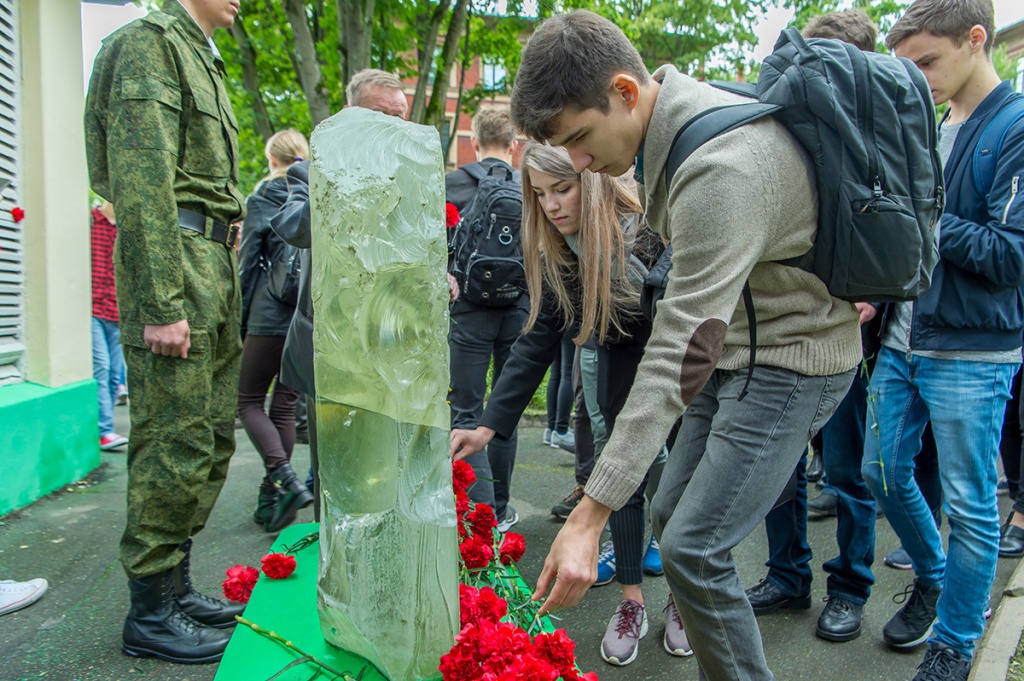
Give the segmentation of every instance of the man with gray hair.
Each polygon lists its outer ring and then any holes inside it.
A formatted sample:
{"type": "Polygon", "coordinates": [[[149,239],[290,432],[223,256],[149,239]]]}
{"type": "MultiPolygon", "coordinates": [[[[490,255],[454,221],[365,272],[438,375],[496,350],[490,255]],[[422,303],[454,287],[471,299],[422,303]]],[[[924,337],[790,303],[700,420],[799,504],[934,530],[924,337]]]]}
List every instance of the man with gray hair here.
{"type": "Polygon", "coordinates": [[[356,106],[375,110],[389,115],[406,119],[408,112],[408,101],[404,93],[402,83],[396,75],[377,69],[368,68],[359,71],[352,76],[345,90],[347,106],[356,106]]]}
{"type": "MultiPolygon", "coordinates": [[[[271,228],[286,242],[300,249],[300,287],[298,304],[288,332],[282,354],[280,377],[282,383],[307,395],[312,473],[307,485],[314,493],[314,516],[319,519],[320,500],[318,477],[318,460],[315,415],[315,391],[313,361],[313,312],[309,274],[311,270],[311,232],[308,177],[309,160],[290,166],[286,175],[289,192],[288,198],[271,221],[271,228]]],[[[353,75],[346,89],[347,106],[357,106],[375,110],[388,115],[406,119],[408,112],[408,102],[400,81],[395,75],[376,69],[364,69],[353,75]]]]}

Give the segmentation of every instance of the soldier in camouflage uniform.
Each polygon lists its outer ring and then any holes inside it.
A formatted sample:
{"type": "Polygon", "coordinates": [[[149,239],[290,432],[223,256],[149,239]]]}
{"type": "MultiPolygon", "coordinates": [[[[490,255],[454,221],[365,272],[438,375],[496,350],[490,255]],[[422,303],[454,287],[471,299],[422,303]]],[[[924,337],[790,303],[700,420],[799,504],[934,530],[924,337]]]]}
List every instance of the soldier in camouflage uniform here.
{"type": "Polygon", "coordinates": [[[115,257],[122,334],[131,392],[131,441],[128,460],[127,526],[121,541],[121,560],[130,581],[131,608],[124,627],[123,652],[135,656],[154,656],[180,663],[205,663],[219,661],[242,606],[228,605],[194,591],[188,575],[190,540],[204,525],[223,484],[234,447],[234,422],[240,358],[240,295],[235,248],[237,230],[229,226],[243,219],[244,199],[237,189],[237,126],[223,81],[224,65],[210,37],[215,28],[229,28],[237,12],[237,0],[168,0],[163,7],[109,35],[96,60],[86,105],[85,124],[91,187],[113,203],[120,224],[115,257]]]}

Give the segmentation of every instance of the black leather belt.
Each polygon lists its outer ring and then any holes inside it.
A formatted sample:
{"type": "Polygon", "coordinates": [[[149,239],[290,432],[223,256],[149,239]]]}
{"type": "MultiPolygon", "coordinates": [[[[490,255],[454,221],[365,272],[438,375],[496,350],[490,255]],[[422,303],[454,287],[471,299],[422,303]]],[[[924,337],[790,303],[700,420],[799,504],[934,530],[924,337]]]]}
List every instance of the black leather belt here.
{"type": "Polygon", "coordinates": [[[205,237],[216,242],[221,243],[233,248],[237,245],[240,229],[236,226],[229,226],[223,223],[211,220],[211,227],[208,233],[206,228],[207,217],[200,213],[187,209],[178,207],[179,227],[200,233],[205,237]]]}

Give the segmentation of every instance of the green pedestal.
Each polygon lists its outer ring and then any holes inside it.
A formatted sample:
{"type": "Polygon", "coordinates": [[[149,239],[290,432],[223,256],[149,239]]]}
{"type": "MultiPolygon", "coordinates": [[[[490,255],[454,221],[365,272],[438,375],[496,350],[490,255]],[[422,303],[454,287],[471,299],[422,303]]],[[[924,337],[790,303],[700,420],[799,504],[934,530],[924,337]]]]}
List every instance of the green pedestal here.
{"type": "MultiPolygon", "coordinates": [[[[282,580],[271,580],[262,575],[245,610],[243,617],[291,642],[305,653],[320,659],[332,668],[357,679],[363,669],[362,681],[388,681],[385,677],[363,659],[327,644],[321,632],[317,610],[317,584],[319,545],[315,543],[295,554],[297,567],[291,576],[282,580]]],[[[236,629],[218,669],[215,681],[261,681],[269,678],[302,656],[298,653],[240,623],[236,629]]],[[[307,535],[318,531],[318,523],[293,525],[282,531],[271,550],[280,553],[307,535]]],[[[275,681],[309,681],[316,669],[312,662],[294,666],[275,678],[275,681]]],[[[510,566],[507,571],[523,590],[529,590],[515,566],[510,566]]],[[[551,632],[555,629],[548,617],[541,619],[542,631],[551,632]]],[[[317,678],[331,678],[329,674],[317,678]]]]}
{"type": "MultiPolygon", "coordinates": [[[[319,545],[314,544],[295,553],[297,569],[290,577],[280,580],[271,580],[262,575],[242,616],[263,628],[272,631],[339,671],[346,672],[355,679],[366,668],[361,678],[365,681],[387,681],[379,672],[363,659],[329,645],[322,636],[317,611],[317,584],[319,545]]],[[[215,681],[256,681],[267,679],[300,657],[296,652],[244,625],[238,625],[218,669],[215,681]]],[[[310,533],[319,531],[316,522],[289,527],[280,534],[271,551],[281,552],[310,533]]],[[[315,665],[309,663],[295,666],[277,677],[274,681],[308,681],[315,671],[315,665]]],[[[319,678],[330,678],[329,674],[319,678]]]]}
{"type": "Polygon", "coordinates": [[[5,453],[4,483],[0,485],[0,516],[9,513],[86,476],[100,464],[97,387],[95,381],[91,379],[53,388],[27,382],[0,387],[0,451],[5,453]]]}

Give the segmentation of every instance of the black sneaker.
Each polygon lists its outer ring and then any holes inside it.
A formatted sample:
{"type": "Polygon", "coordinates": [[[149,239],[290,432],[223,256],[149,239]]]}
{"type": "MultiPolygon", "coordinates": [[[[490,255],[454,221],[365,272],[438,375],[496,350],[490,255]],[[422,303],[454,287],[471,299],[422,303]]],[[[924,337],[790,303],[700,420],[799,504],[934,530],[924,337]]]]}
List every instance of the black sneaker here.
{"type": "Polygon", "coordinates": [[[570,514],[584,497],[584,487],[581,485],[577,485],[568,496],[551,508],[551,513],[557,517],[563,519],[567,519],[570,514]]]}
{"type": "Polygon", "coordinates": [[[745,593],[756,616],[772,613],[779,608],[784,608],[796,610],[805,610],[810,608],[811,602],[809,591],[805,594],[795,596],[786,594],[765,579],[754,586],[746,589],[745,593]]]}
{"type": "Polygon", "coordinates": [[[826,605],[817,622],[816,629],[816,635],[823,639],[838,642],[843,642],[853,640],[861,634],[862,614],[862,606],[854,603],[838,596],[828,596],[826,605]]]}
{"type": "Polygon", "coordinates": [[[916,579],[914,583],[893,598],[895,603],[906,603],[889,621],[883,628],[883,638],[890,647],[900,649],[914,647],[924,642],[931,633],[932,625],[936,617],[936,605],[942,589],[938,586],[928,587],[916,579]]]}
{"type": "Polygon", "coordinates": [[[966,681],[971,668],[971,662],[963,657],[959,652],[941,644],[936,643],[930,645],[921,664],[917,667],[918,671],[912,681],[966,681]]]}

